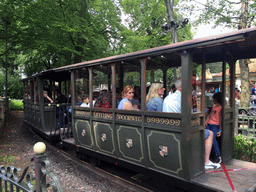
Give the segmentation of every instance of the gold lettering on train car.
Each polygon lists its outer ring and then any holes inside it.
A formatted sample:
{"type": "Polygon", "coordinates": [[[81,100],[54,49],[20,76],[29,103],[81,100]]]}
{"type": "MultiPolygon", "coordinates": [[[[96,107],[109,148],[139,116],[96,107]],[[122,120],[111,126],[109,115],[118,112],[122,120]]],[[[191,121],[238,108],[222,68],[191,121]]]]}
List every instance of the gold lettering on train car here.
{"type": "Polygon", "coordinates": [[[168,125],[172,125],[179,126],[180,124],[180,120],[168,119],[161,118],[147,117],[146,119],[147,123],[153,123],[160,124],[164,125],[162,124],[168,125]]]}
{"type": "Polygon", "coordinates": [[[139,116],[124,115],[117,114],[116,116],[116,120],[122,120],[131,121],[142,122],[142,118],[139,116]]]}
{"type": "Polygon", "coordinates": [[[113,117],[111,113],[103,113],[105,112],[102,113],[98,112],[94,112],[93,115],[95,117],[104,118],[108,119],[112,119],[112,117],[113,117]]]}
{"type": "Polygon", "coordinates": [[[198,119],[191,120],[191,126],[195,126],[200,125],[200,118],[196,118],[198,119]]]}
{"type": "Polygon", "coordinates": [[[78,115],[86,116],[90,116],[90,112],[82,111],[75,111],[75,114],[78,115]]]}

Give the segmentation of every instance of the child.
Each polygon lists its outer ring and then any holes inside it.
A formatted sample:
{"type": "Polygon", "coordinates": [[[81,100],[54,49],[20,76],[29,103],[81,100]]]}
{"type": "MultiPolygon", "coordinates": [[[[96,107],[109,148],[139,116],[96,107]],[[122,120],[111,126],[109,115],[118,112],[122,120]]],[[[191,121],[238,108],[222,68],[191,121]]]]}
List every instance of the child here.
{"type": "Polygon", "coordinates": [[[216,156],[215,157],[213,161],[216,163],[221,163],[222,159],[221,160],[221,155],[218,143],[216,139],[216,137],[222,136],[221,135],[221,112],[222,108],[221,104],[222,96],[221,92],[218,92],[213,95],[213,101],[214,105],[212,109],[206,113],[206,129],[211,130],[213,133],[213,150],[216,156]]]}
{"type": "Polygon", "coordinates": [[[84,102],[79,106],[84,107],[90,107],[89,96],[90,95],[84,95],[82,101],[84,102]]]}

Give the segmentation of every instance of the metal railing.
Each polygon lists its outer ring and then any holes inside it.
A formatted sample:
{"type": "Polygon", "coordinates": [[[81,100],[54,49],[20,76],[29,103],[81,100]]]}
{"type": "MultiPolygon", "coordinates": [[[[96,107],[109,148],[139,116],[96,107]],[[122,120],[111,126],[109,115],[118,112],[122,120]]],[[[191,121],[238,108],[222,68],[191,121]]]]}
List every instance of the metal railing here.
{"type": "Polygon", "coordinates": [[[34,191],[39,192],[53,191],[54,192],[63,192],[63,191],[59,182],[55,175],[47,170],[50,164],[46,157],[45,148],[45,144],[41,142],[35,143],[34,149],[35,153],[31,161],[34,161],[34,164],[25,168],[22,174],[20,174],[21,168],[16,168],[12,166],[8,166],[5,168],[2,164],[0,167],[0,192],[6,192],[10,191],[11,192],[15,191],[34,192],[34,191]]]}
{"type": "Polygon", "coordinates": [[[239,108],[235,111],[237,111],[237,121],[236,126],[237,124],[236,131],[236,135],[239,134],[239,133],[249,137],[256,137],[256,108],[251,107],[249,108],[239,108]],[[254,115],[254,111],[255,109],[255,113],[254,115]]]}

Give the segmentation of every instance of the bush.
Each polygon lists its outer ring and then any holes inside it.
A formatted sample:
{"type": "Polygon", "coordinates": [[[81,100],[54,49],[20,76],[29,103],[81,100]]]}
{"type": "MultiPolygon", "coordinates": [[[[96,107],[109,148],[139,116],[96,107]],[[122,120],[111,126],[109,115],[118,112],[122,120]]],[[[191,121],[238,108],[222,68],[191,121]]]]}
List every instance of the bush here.
{"type": "Polygon", "coordinates": [[[250,162],[254,162],[256,158],[256,138],[251,138],[243,136],[245,135],[239,134],[238,136],[234,138],[234,153],[233,158],[238,159],[244,160],[248,159],[250,162]]]}
{"type": "Polygon", "coordinates": [[[21,100],[11,100],[10,103],[10,110],[24,110],[24,108],[23,101],[21,100]]]}

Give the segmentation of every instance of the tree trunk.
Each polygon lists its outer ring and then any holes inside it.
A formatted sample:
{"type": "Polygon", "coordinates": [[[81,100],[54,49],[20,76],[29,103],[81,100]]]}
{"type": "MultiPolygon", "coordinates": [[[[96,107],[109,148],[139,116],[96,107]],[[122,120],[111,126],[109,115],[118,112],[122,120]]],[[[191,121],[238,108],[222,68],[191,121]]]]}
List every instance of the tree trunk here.
{"type": "MultiPolygon", "coordinates": [[[[240,60],[239,63],[240,68],[241,86],[242,88],[241,93],[241,97],[240,106],[243,107],[249,107],[250,103],[250,95],[249,76],[249,72],[248,61],[246,60],[240,60]]],[[[239,24],[238,29],[243,29],[247,27],[248,13],[248,0],[242,0],[241,3],[241,15],[239,24]]]]}
{"type": "Polygon", "coordinates": [[[247,64],[247,60],[239,60],[240,71],[241,85],[242,88],[241,93],[240,107],[249,107],[250,103],[250,94],[249,77],[249,69],[247,64]]]}

